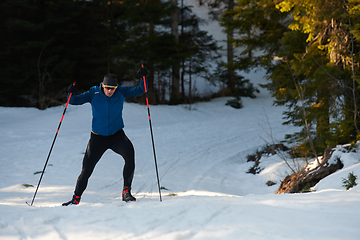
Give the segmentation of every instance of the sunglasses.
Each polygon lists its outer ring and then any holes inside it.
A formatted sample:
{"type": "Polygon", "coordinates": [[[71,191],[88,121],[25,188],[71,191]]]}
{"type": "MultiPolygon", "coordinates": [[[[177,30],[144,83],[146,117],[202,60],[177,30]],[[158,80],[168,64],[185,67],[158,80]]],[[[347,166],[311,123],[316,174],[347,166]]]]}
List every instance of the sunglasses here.
{"type": "Polygon", "coordinates": [[[113,86],[105,85],[103,83],[103,87],[108,90],[116,90],[117,86],[113,86]]]}

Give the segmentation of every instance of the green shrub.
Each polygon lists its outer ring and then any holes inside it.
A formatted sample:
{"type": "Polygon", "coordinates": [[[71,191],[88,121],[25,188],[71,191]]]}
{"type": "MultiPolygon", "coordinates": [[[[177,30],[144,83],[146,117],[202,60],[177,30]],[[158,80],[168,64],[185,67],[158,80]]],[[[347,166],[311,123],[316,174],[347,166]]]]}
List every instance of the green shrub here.
{"type": "Polygon", "coordinates": [[[227,101],[226,105],[229,105],[234,108],[239,109],[243,107],[242,103],[241,98],[237,96],[238,97],[236,97],[233,99],[227,101]]]}
{"type": "Polygon", "coordinates": [[[303,193],[307,193],[312,191],[311,190],[312,185],[309,181],[303,188],[301,192],[303,193]]]}
{"type": "Polygon", "coordinates": [[[357,185],[356,181],[357,177],[357,176],[352,173],[349,173],[348,178],[342,178],[343,186],[347,190],[348,190],[353,187],[357,185]]]}

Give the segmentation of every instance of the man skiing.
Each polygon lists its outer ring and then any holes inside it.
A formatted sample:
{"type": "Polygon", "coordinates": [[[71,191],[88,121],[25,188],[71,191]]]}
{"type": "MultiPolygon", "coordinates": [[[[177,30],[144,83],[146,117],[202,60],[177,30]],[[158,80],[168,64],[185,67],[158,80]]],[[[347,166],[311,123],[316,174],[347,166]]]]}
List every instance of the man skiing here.
{"type": "Polygon", "coordinates": [[[77,180],[73,198],[69,201],[62,204],[63,206],[67,206],[71,204],[77,205],[80,201],[81,197],[87,186],[88,180],[92,173],[97,163],[106,150],[110,149],[124,158],[125,162],[123,172],[124,185],[122,195],[122,200],[127,202],[130,201],[136,201],[136,198],[132,196],[130,191],[135,169],[134,149],[132,144],[123,131],[124,125],[122,115],[123,106],[125,98],[138,96],[145,93],[145,89],[143,77],[147,77],[148,71],[143,67],[139,72],[141,79],[139,85],[135,87],[131,87],[119,86],[116,75],[110,74],[106,74],[100,86],[95,86],[80,95],[76,95],[76,85],[70,85],[68,89],[69,94],[72,93],[69,103],[73,105],[81,105],[88,102],[92,105],[92,128],[91,135],[83,160],[82,170],[77,180]]]}

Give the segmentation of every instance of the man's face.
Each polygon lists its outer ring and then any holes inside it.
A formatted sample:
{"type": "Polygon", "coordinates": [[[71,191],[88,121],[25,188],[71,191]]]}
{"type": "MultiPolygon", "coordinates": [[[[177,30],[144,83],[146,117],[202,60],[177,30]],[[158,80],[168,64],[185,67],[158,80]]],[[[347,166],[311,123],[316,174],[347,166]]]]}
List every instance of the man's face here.
{"type": "Polygon", "coordinates": [[[117,87],[118,86],[109,86],[105,85],[102,83],[103,88],[104,92],[107,97],[111,97],[114,93],[117,87]]]}

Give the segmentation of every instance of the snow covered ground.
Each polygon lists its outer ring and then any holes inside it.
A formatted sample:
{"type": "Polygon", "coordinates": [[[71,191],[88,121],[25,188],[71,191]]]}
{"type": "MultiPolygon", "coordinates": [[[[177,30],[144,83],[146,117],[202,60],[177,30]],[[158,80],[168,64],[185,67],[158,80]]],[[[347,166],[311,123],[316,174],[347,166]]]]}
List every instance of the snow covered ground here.
{"type": "MultiPolygon", "coordinates": [[[[91,121],[91,109],[89,103],[82,106],[69,106],[64,119],[33,206],[25,204],[31,201],[46,159],[63,111],[64,105],[42,111],[32,108],[0,108],[0,239],[54,240],[93,239],[242,239],[250,240],[269,239],[279,240],[284,239],[328,239],[354,240],[360,237],[360,187],[356,186],[347,192],[342,186],[342,180],[351,172],[360,177],[360,153],[334,152],[344,162],[344,168],[319,182],[314,192],[303,194],[274,194],[283,179],[290,171],[278,156],[268,156],[261,164],[263,170],[258,176],[246,173],[253,164],[246,162],[247,155],[252,154],[267,143],[283,139],[285,134],[296,131],[294,127],[281,125],[283,108],[272,106],[272,97],[262,88],[256,99],[243,98],[243,109],[235,109],[224,105],[229,98],[221,98],[193,105],[190,111],[187,106],[150,106],[159,170],[163,201],[159,202],[159,197],[146,106],[126,102],[124,109],[125,132],[133,143],[136,151],[136,168],[132,192],[138,202],[126,203],[121,200],[123,158],[110,151],[106,152],[98,164],[93,174],[78,206],[61,207],[61,203],[70,200],[80,171],[83,155],[90,135],[91,121]],[[277,184],[269,187],[265,184],[269,179],[277,184]],[[25,187],[26,183],[35,187],[25,187]]],[[[263,82],[263,72],[243,74],[255,84],[263,82]]],[[[213,22],[208,27],[211,35],[219,31],[219,27],[213,22]]],[[[205,14],[205,9],[196,8],[197,14],[205,14]]]]}
{"type": "Polygon", "coordinates": [[[263,89],[256,99],[243,98],[244,109],[235,109],[225,105],[228,98],[215,99],[210,102],[198,103],[193,106],[194,110],[188,110],[186,106],[150,106],[161,185],[168,190],[162,190],[163,201],[159,202],[159,197],[146,106],[130,103],[124,105],[125,131],[134,144],[136,151],[136,169],[132,192],[137,198],[137,202],[127,203],[121,201],[123,159],[111,151],[106,152],[94,171],[80,204],[76,206],[62,207],[61,203],[71,198],[89,136],[91,121],[91,109],[89,104],[81,106],[69,106],[63,122],[33,206],[25,204],[31,201],[41,174],[33,174],[42,170],[64,108],[60,106],[41,111],[33,108],[0,108],[0,239],[97,239],[281,239],[359,239],[360,191],[359,185],[347,191],[342,186],[342,180],[351,172],[360,177],[360,157],[358,153],[335,152],[345,164],[343,169],[321,181],[315,188],[315,192],[303,194],[274,194],[288,170],[282,160],[275,156],[270,156],[261,164],[265,169],[258,176],[246,173],[253,164],[246,162],[246,156],[255,152],[273,139],[280,140],[295,128],[281,125],[282,108],[272,106],[272,99],[263,89]],[[278,184],[269,187],[265,184],[270,179],[278,184]],[[36,187],[26,187],[22,184],[30,184],[36,187]]]}

